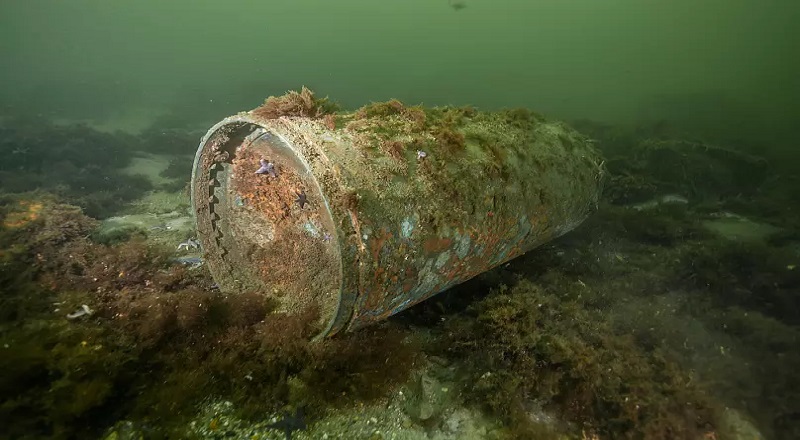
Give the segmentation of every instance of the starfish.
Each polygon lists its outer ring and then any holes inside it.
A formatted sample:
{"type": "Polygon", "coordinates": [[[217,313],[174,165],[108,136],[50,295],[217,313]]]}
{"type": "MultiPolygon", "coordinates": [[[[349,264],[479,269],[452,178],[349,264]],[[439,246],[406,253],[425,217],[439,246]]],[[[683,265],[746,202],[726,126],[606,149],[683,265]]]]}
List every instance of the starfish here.
{"type": "Polygon", "coordinates": [[[269,176],[274,178],[278,176],[275,170],[274,164],[264,159],[260,159],[260,168],[254,173],[259,174],[268,174],[269,176]]]}
{"type": "Polygon", "coordinates": [[[298,198],[294,201],[299,204],[300,208],[303,209],[305,204],[307,203],[307,197],[304,191],[301,191],[296,193],[298,198]]]}

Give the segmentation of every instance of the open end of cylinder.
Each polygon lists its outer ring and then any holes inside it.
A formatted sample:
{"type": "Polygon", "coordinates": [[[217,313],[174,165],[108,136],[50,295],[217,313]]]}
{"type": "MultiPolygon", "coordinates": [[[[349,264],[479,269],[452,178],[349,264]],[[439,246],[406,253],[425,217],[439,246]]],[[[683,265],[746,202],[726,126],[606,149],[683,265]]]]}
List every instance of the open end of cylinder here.
{"type": "Polygon", "coordinates": [[[207,265],[221,289],[226,292],[259,291],[279,301],[281,310],[291,313],[317,311],[321,328],[329,327],[337,311],[342,274],[340,252],[331,214],[318,183],[303,159],[287,141],[266,128],[251,123],[238,122],[215,127],[203,141],[196,157],[192,181],[192,199],[197,218],[199,236],[204,247],[207,265]]]}

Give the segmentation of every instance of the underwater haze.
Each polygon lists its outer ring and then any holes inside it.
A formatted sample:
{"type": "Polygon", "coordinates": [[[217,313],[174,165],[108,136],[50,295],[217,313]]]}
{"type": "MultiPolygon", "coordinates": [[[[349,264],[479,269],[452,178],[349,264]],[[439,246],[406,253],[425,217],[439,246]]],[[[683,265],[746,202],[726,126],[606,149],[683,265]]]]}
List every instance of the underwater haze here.
{"type": "Polygon", "coordinates": [[[628,0],[528,0],[464,1],[460,10],[446,0],[364,1],[280,1],[142,0],[125,2],[37,0],[33,1],[4,1],[0,8],[0,51],[3,61],[1,97],[4,113],[29,112],[47,117],[96,119],[131,116],[142,112],[175,111],[190,117],[214,118],[255,106],[266,96],[305,85],[349,108],[388,98],[429,105],[468,104],[484,108],[524,106],[555,116],[631,122],[644,118],[674,117],[688,123],[703,121],[718,126],[730,120],[761,130],[759,136],[784,135],[800,113],[800,81],[797,76],[800,6],[790,1],[723,0],[651,2],[628,0]]]}
{"type": "Polygon", "coordinates": [[[0,414],[0,439],[475,440],[797,440],[800,436],[800,155],[796,131],[800,117],[800,0],[0,0],[0,414]]]}

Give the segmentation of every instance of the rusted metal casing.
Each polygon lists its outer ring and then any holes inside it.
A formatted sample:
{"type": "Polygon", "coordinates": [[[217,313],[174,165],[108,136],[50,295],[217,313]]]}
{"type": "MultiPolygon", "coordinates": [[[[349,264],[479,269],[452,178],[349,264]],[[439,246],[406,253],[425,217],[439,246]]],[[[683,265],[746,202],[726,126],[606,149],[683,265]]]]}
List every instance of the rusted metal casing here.
{"type": "Polygon", "coordinates": [[[266,115],[256,110],[224,119],[210,129],[197,150],[192,177],[192,203],[207,265],[221,290],[231,292],[257,290],[275,298],[284,310],[291,312],[314,306],[319,312],[322,337],[377,322],[574,229],[597,207],[603,160],[587,139],[563,123],[551,122],[528,111],[479,112],[469,108],[419,108],[393,101],[370,105],[357,111],[313,118],[266,115]]]}

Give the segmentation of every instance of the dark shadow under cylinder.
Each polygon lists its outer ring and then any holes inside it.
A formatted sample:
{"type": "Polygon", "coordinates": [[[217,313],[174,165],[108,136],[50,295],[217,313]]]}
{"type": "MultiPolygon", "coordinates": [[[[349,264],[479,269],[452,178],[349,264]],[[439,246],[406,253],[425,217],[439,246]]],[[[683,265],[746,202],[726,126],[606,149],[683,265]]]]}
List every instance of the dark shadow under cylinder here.
{"type": "Polygon", "coordinates": [[[395,101],[369,105],[353,113],[323,114],[318,117],[280,116],[256,110],[224,119],[209,130],[197,150],[192,176],[192,204],[207,266],[223,292],[259,291],[275,299],[284,312],[298,312],[313,306],[319,313],[320,337],[356,329],[381,320],[513,258],[577,227],[597,206],[603,172],[602,159],[589,140],[563,123],[549,121],[529,111],[480,112],[470,108],[412,108],[395,101]]]}

